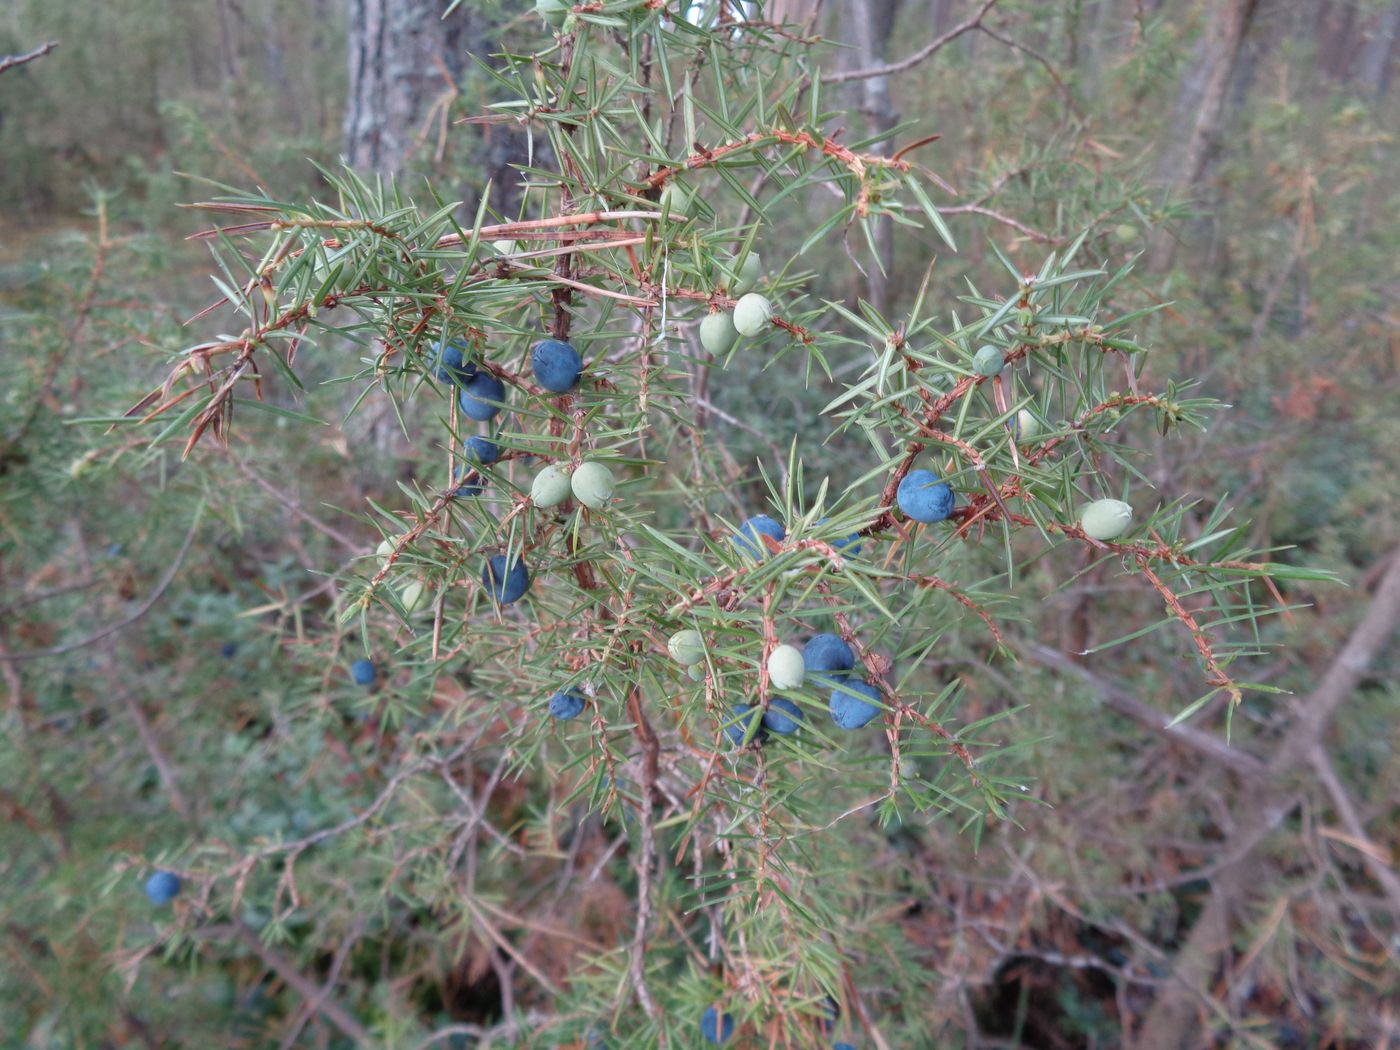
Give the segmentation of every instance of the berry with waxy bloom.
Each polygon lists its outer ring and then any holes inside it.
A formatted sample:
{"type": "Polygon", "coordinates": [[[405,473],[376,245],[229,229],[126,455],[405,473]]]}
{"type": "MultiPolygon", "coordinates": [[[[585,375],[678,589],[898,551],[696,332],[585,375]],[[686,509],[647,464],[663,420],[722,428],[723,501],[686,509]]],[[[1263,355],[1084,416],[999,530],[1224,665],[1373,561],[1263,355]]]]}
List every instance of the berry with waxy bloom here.
{"type": "Polygon", "coordinates": [[[707,1008],[702,1016],[701,1031],[704,1040],[717,1045],[726,1042],[732,1036],[735,1025],[733,1017],[726,1013],[719,1012],[714,1006],[707,1008]]]}
{"type": "Polygon", "coordinates": [[[738,333],[734,322],[733,314],[726,310],[708,314],[699,325],[699,335],[702,346],[706,351],[717,356],[725,354],[732,348],[738,337],[738,333]]]}
{"type": "Polygon", "coordinates": [[[482,584],[499,604],[510,604],[518,600],[529,590],[531,581],[529,572],[523,560],[518,557],[508,565],[506,555],[492,555],[482,571],[482,584]]]}
{"type": "Polygon", "coordinates": [[[564,393],[573,389],[578,383],[582,368],[582,359],[577,350],[567,341],[548,339],[536,343],[531,350],[530,361],[532,372],[537,382],[545,389],[554,393],[564,393]]]}
{"type": "Polygon", "coordinates": [[[912,471],[900,481],[896,495],[896,501],[899,508],[907,517],[925,524],[945,520],[953,511],[954,495],[950,486],[943,482],[931,470],[921,469],[912,471]]]}
{"type": "Polygon", "coordinates": [[[830,697],[830,711],[832,719],[839,728],[850,730],[858,729],[866,725],[880,713],[878,705],[880,693],[876,687],[862,681],[844,681],[837,684],[830,697]]]}
{"type": "Polygon", "coordinates": [[[1003,353],[999,348],[989,345],[983,345],[974,355],[972,364],[974,373],[984,377],[991,378],[1000,375],[1004,367],[1005,362],[1003,353]]]}
{"type": "Polygon", "coordinates": [[[1112,499],[1101,499],[1088,504],[1081,513],[1080,525],[1086,536],[1100,541],[1112,540],[1122,535],[1131,525],[1133,513],[1132,507],[1125,502],[1112,499]]]}
{"type": "Polygon", "coordinates": [[[672,634],[668,640],[667,646],[670,654],[680,665],[688,667],[701,663],[704,659],[705,647],[702,635],[694,629],[682,629],[672,634]]]}
{"type": "Polygon", "coordinates": [[[775,696],[770,698],[769,703],[762,720],[765,728],[782,735],[788,735],[796,732],[800,727],[801,722],[805,720],[805,714],[797,704],[786,697],[775,696]]]}
{"type": "Polygon", "coordinates": [[[733,539],[734,544],[741,552],[760,559],[768,554],[768,548],[762,537],[766,536],[780,543],[786,538],[786,532],[784,526],[769,516],[760,514],[747,519],[740,527],[733,539]]]}
{"type": "Polygon", "coordinates": [[[749,292],[741,297],[735,305],[733,319],[735,328],[740,334],[750,337],[758,336],[764,333],[771,327],[773,314],[772,303],[764,296],[755,292],[749,292]]]}
{"type": "Polygon", "coordinates": [[[559,465],[550,464],[543,467],[533,480],[531,487],[531,500],[537,506],[546,508],[555,506],[569,498],[571,491],[570,473],[559,465]]]}
{"type": "Polygon", "coordinates": [[[849,645],[837,635],[826,633],[814,635],[806,644],[803,653],[806,673],[832,679],[844,676],[855,666],[855,654],[849,645]]]}
{"type": "Polygon", "coordinates": [[[153,904],[160,905],[167,904],[179,894],[182,886],[180,878],[174,873],[162,870],[158,870],[149,877],[145,884],[145,892],[148,898],[153,904]]]}
{"type": "Polygon", "coordinates": [[[789,644],[783,644],[774,648],[768,657],[767,667],[770,685],[775,689],[786,690],[798,689],[802,686],[805,676],[805,664],[801,650],[789,644]]]}
{"type": "Polygon", "coordinates": [[[576,689],[559,690],[551,697],[548,707],[550,716],[556,720],[563,721],[575,718],[583,711],[586,704],[584,696],[576,689]]]}
{"type": "Polygon", "coordinates": [[[498,414],[502,406],[505,396],[504,384],[495,376],[486,372],[480,372],[471,380],[460,387],[458,398],[459,408],[469,418],[479,421],[488,421],[498,414]]]}
{"type": "Polygon", "coordinates": [[[758,727],[754,735],[755,740],[762,739],[764,733],[760,709],[752,705],[741,703],[734,705],[733,714],[724,727],[724,733],[735,747],[741,746],[756,722],[758,727]]]}
{"type": "Polygon", "coordinates": [[[431,366],[433,377],[442,382],[450,382],[460,385],[470,382],[479,373],[476,364],[466,359],[467,349],[462,343],[453,341],[442,344],[434,355],[431,366]]]}
{"type": "Polygon", "coordinates": [[[605,464],[593,460],[581,464],[574,470],[571,479],[571,489],[574,496],[581,504],[592,509],[600,509],[608,505],[614,491],[614,478],[612,472],[605,464]]]}

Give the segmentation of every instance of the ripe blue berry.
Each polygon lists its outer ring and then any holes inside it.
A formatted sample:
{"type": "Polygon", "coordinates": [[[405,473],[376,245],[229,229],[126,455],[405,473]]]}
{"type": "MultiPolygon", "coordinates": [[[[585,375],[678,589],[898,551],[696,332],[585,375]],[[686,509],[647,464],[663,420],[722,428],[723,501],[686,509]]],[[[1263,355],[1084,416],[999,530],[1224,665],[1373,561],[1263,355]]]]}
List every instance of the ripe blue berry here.
{"type": "Polygon", "coordinates": [[[549,713],[553,719],[563,721],[575,718],[583,711],[586,704],[584,696],[575,689],[557,691],[549,701],[549,713]]]}
{"type": "Polygon", "coordinates": [[[732,1036],[734,1028],[734,1020],[731,1015],[719,1013],[715,1007],[708,1007],[702,1016],[701,1027],[701,1034],[706,1041],[717,1045],[726,1042],[732,1036]]]}
{"type": "Polygon", "coordinates": [[[930,470],[912,470],[899,484],[896,496],[898,507],[908,517],[918,522],[929,523],[945,520],[952,512],[954,501],[953,490],[930,470]]]}
{"type": "Polygon", "coordinates": [[[483,372],[477,374],[472,380],[462,385],[458,398],[460,410],[469,418],[479,421],[486,421],[491,419],[500,411],[505,395],[504,385],[496,376],[483,372]]]}
{"type": "Polygon", "coordinates": [[[830,711],[832,719],[840,728],[851,730],[862,728],[880,713],[877,704],[881,695],[876,687],[861,681],[838,682],[830,697],[830,711]]]}
{"type": "MultiPolygon", "coordinates": [[[[844,538],[831,541],[831,546],[848,557],[855,557],[860,554],[862,547],[859,534],[854,533],[844,538]]],[[[824,525],[829,519],[824,517],[817,522],[818,526],[824,525]]]]}
{"type": "Polygon", "coordinates": [[[377,669],[372,661],[362,658],[353,662],[350,669],[352,677],[355,683],[362,686],[368,686],[373,684],[377,676],[377,669]]]}
{"type": "Polygon", "coordinates": [[[805,716],[801,708],[794,702],[784,697],[776,696],[770,699],[768,707],[763,716],[763,724],[767,729],[782,735],[792,734],[798,730],[805,716]]]}
{"type": "Polygon", "coordinates": [[[480,474],[471,468],[460,465],[454,473],[454,481],[458,483],[452,494],[456,498],[464,498],[479,495],[483,489],[483,482],[480,474]],[[472,481],[463,481],[468,477],[472,477],[472,481]]]}
{"type": "Polygon", "coordinates": [[[550,339],[537,342],[531,350],[530,361],[535,380],[545,389],[555,393],[565,393],[577,385],[582,368],[582,360],[577,350],[568,342],[550,339]]]}
{"type": "Polygon", "coordinates": [[[756,515],[746,520],[740,527],[733,539],[735,546],[743,553],[755,558],[762,559],[768,552],[768,547],[759,536],[766,536],[780,543],[785,539],[786,533],[783,525],[767,515],[756,515]]]}
{"type": "Polygon", "coordinates": [[[464,443],[463,456],[469,462],[482,465],[488,465],[496,462],[500,454],[500,448],[495,442],[488,438],[474,435],[467,438],[464,443]]]}
{"type": "MultiPolygon", "coordinates": [[[[823,1000],[821,1007],[824,1016],[818,1023],[820,1030],[825,1033],[829,1033],[833,1031],[835,1023],[839,1018],[841,1013],[839,1004],[832,996],[828,995],[823,1000]]],[[[839,1046],[844,1044],[836,1044],[839,1046]]]]}
{"type": "Polygon", "coordinates": [[[145,884],[145,892],[148,898],[153,904],[160,905],[167,904],[177,896],[181,889],[181,879],[172,872],[158,870],[151,875],[145,884]]]}
{"type": "Polygon", "coordinates": [[[531,578],[523,559],[517,558],[507,567],[506,555],[492,555],[482,570],[482,585],[491,593],[496,602],[503,604],[511,604],[523,596],[529,590],[531,578]]]}
{"type": "Polygon", "coordinates": [[[233,642],[226,642],[221,647],[220,651],[222,656],[226,659],[230,659],[237,653],[237,644],[233,642]]]}
{"type": "Polygon", "coordinates": [[[466,360],[466,348],[460,342],[452,342],[441,345],[432,360],[432,374],[438,381],[454,383],[458,385],[466,384],[476,377],[478,370],[476,364],[466,360]]]}
{"type": "Polygon", "coordinates": [[[852,1044],[845,1042],[839,1042],[834,1045],[833,1050],[855,1050],[855,1048],[852,1044]]]}
{"type": "MultiPolygon", "coordinates": [[[[755,718],[759,717],[756,713],[758,709],[752,705],[740,703],[735,705],[732,718],[724,727],[724,731],[734,746],[741,746],[755,718]]],[[[755,736],[756,741],[764,736],[764,730],[761,726],[755,736]]]]}
{"type": "Polygon", "coordinates": [[[855,666],[855,656],[850,646],[839,637],[828,633],[814,635],[806,644],[803,653],[805,667],[808,675],[822,675],[829,679],[841,678],[855,666]]]}

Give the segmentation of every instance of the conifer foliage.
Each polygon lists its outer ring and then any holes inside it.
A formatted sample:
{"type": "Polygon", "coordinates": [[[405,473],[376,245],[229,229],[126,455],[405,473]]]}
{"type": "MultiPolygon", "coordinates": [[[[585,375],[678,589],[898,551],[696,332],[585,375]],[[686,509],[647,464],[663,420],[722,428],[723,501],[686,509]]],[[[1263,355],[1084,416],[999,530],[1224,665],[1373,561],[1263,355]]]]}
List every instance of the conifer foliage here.
{"type": "MultiPolygon", "coordinates": [[[[1003,655],[1027,543],[1069,577],[1101,559],[1136,577],[1201,670],[1202,694],[1184,709],[1249,689],[1233,665],[1258,642],[1201,626],[1202,597],[1215,604],[1217,628],[1267,614],[1259,581],[1290,571],[1250,549],[1221,513],[1189,537],[1181,526],[1192,495],[1155,491],[1115,432],[1129,415],[1151,415],[1163,434],[1201,425],[1213,405],[1178,385],[1145,389],[1134,314],[1114,315],[1111,293],[1128,271],[1101,269],[1084,236],[1049,251],[1032,273],[1010,262],[1000,288],[946,287],[933,261],[957,247],[936,202],[950,191],[935,172],[937,144],[911,139],[876,150],[839,132],[806,41],[771,23],[741,21],[734,3],[543,3],[539,54],[476,56],[509,99],[472,119],[526,128],[534,146],[521,215],[495,214],[489,193],[470,221],[432,191],[328,172],[334,197],[296,203],[233,191],[210,200],[223,318],[238,314],[241,331],[189,346],[141,411],[190,454],[209,441],[236,442],[235,407],[265,405],[293,418],[307,358],[356,390],[355,407],[390,402],[426,465],[397,504],[355,508],[378,534],[340,575],[326,637],[352,638],[339,657],[405,727],[374,802],[328,833],[356,837],[383,820],[384,892],[477,933],[507,923],[511,869],[563,893],[589,877],[564,839],[584,834],[577,814],[597,813],[620,842],[596,861],[633,901],[626,936],[572,958],[567,981],[531,971],[540,1033],[578,1045],[825,1045],[901,1017],[870,904],[872,829],[946,815],[978,836],[987,819],[1026,819],[1028,791],[997,720],[959,721],[959,683],[934,656],[976,643],[1003,655]],[[749,487],[721,484],[698,375],[715,388],[744,354],[823,393],[826,447],[851,469],[840,483],[811,474],[801,442],[755,467],[749,487]],[[928,272],[898,317],[883,317],[802,260],[817,245],[867,267],[880,220],[926,248],[928,272]],[[452,774],[470,747],[502,757],[497,773],[533,786],[529,834],[481,839],[501,878],[479,871],[474,834],[486,814],[452,774]],[[771,235],[797,213],[805,236],[794,246],[771,235]],[[1001,570],[982,574],[968,548],[992,552],[1001,570]],[[459,675],[468,681],[446,709],[435,702],[459,675]],[[1107,529],[1103,500],[1125,508],[1107,529]],[[388,820],[404,804],[418,819],[388,820]]],[[[240,856],[206,849],[184,867],[192,926],[220,912],[252,869],[301,854],[330,836],[323,832],[240,856]]],[[[331,905],[286,873],[274,922],[331,905]]]]}

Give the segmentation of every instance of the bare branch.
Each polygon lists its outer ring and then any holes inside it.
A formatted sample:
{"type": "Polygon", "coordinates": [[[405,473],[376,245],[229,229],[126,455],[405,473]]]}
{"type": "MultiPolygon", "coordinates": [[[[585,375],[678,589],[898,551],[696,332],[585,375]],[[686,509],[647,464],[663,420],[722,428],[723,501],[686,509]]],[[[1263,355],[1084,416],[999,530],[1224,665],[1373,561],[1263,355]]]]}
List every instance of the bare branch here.
{"type": "Polygon", "coordinates": [[[52,52],[58,45],[58,41],[49,41],[27,53],[0,57],[0,73],[4,73],[10,69],[38,59],[52,52]]]}
{"type": "Polygon", "coordinates": [[[968,32],[980,28],[984,17],[999,0],[983,0],[975,14],[965,21],[960,23],[938,37],[923,48],[906,58],[890,64],[823,75],[820,81],[824,84],[839,83],[891,75],[911,68],[926,60],[949,43],[968,32]]]}

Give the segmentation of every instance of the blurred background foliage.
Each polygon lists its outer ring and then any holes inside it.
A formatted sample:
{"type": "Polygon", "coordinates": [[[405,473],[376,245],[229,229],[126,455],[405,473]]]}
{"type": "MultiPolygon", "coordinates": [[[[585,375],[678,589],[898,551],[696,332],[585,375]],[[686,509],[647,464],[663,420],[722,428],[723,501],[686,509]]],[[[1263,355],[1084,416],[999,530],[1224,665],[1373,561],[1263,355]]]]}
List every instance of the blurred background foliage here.
{"type": "MultiPolygon", "coordinates": [[[[182,173],[296,199],[326,191],[315,170],[345,152],[347,7],[327,0],[145,0],[93,5],[17,0],[0,13],[0,55],[58,39],[53,54],[0,75],[0,649],[7,707],[0,749],[0,1005],[13,1046],[349,1045],[333,1006],[392,1046],[420,1046],[442,1024],[471,1034],[495,1025],[500,1045],[531,1045],[527,1019],[549,1004],[519,987],[519,966],[481,931],[505,927],[516,950],[564,978],[577,936],[614,943],[630,930],[630,869],[606,864],[617,826],[484,758],[461,783],[397,800],[388,815],[402,834],[464,790],[479,792],[510,841],[484,860],[477,891],[507,913],[548,915],[535,929],[502,917],[433,915],[441,871],[376,851],[373,823],[317,844],[298,859],[300,883],[343,902],[305,917],[267,868],[251,869],[236,921],[204,938],[173,937],[139,888],[152,864],[194,868],[355,819],[471,682],[468,667],[424,697],[407,684],[370,697],[350,685],[335,625],[320,621],[323,576],[379,539],[355,512],[367,498],[389,502],[428,454],[383,438],[385,408],[316,431],[274,414],[244,413],[233,449],[202,448],[189,462],[115,440],[90,420],[117,415],[150,389],[167,354],[194,339],[184,321],[212,299],[201,219],[174,206],[211,192],[182,173]],[[606,873],[562,904],[549,854],[606,873]]],[[[1192,375],[1200,393],[1231,404],[1204,435],[1153,436],[1146,418],[1129,421],[1160,492],[1229,504],[1252,523],[1251,543],[1292,547],[1279,559],[1336,571],[1351,587],[1293,587],[1291,617],[1272,620],[1254,679],[1305,696],[1349,633],[1399,536],[1400,186],[1394,146],[1396,4],[1367,0],[1230,4],[1200,0],[1002,0],[986,24],[889,79],[886,103],[849,84],[848,139],[907,121],[898,142],[941,134],[917,156],[959,191],[945,200],[960,254],[918,235],[895,237],[887,281],[861,279],[852,258],[873,273],[865,246],[830,236],[800,259],[810,271],[854,274],[847,293],[905,310],[930,266],[943,299],[1005,282],[990,242],[1027,268],[1088,226],[1095,255],[1114,265],[1144,255],[1116,296],[1119,312],[1172,302],[1138,328],[1152,381],[1192,375]],[[1194,118],[1222,10],[1250,9],[1210,148],[1198,171],[1182,171],[1177,147],[1194,118]]],[[[991,661],[986,637],[953,638],[930,666],[965,686],[964,721],[1020,707],[1001,727],[1043,806],[987,831],[978,850],[947,820],[850,831],[833,865],[877,865],[886,897],[851,902],[850,924],[882,930],[892,1046],[1113,1046],[1141,1015],[1198,913],[1232,821],[1228,775],[1104,706],[1104,682],[1171,713],[1196,694],[1197,672],[1168,631],[1066,668],[1036,652],[1081,653],[1152,620],[1161,609],[1102,569],[1070,581],[1031,560],[1009,630],[1022,659],[991,661]]],[[[1374,920],[1377,891],[1353,850],[1336,846],[1327,797],[1318,793],[1271,838],[1256,867],[1268,901],[1238,935],[1250,968],[1220,995],[1219,1046],[1372,1046],[1397,1023],[1396,930],[1374,920]]],[[[726,486],[762,499],[756,464],[799,440],[809,476],[850,480],[860,439],[828,442],[816,413],[836,388],[781,359],[746,359],[707,395],[726,486]]],[[[518,141],[453,119],[478,113],[498,89],[464,54],[531,50],[543,37],[527,3],[464,3],[471,29],[404,161],[405,186],[425,175],[469,204],[519,153],[518,141]]],[[[1333,763],[1374,844],[1400,841],[1395,649],[1370,671],[1327,739],[1333,763]]],[[[875,12],[865,58],[892,61],[951,29],[981,6],[955,0],[768,5],[812,35],[855,41],[851,18],[875,12]]],[[[1249,698],[1232,725],[1235,745],[1265,756],[1287,726],[1287,698],[1249,698]]],[[[311,383],[301,410],[337,417],[353,395],[311,383]]],[[[811,210],[795,199],[766,239],[797,245],[811,210]]],[[[830,48],[829,69],[851,68],[853,49],[830,48]]]]}

